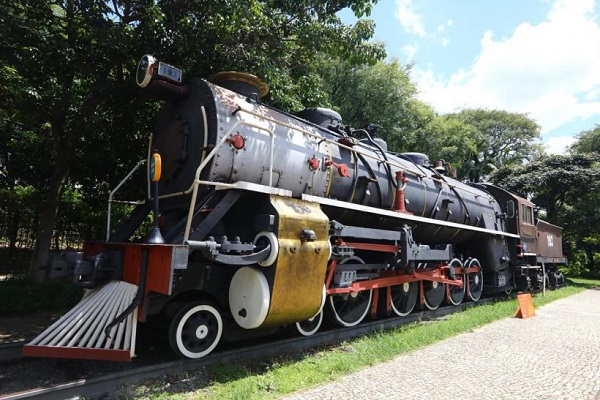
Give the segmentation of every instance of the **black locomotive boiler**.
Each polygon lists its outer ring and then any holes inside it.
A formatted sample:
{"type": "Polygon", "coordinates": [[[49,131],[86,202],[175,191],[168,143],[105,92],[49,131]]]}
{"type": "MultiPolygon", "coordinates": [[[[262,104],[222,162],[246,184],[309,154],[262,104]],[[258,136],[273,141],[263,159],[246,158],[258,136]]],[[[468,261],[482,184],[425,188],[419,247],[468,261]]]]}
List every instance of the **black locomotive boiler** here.
{"type": "Polygon", "coordinates": [[[83,255],[68,255],[53,262],[55,270],[72,270],[77,284],[89,289],[80,304],[23,349],[25,355],[120,360],[129,360],[135,355],[136,325],[157,314],[167,318],[169,343],[181,357],[200,358],[211,352],[220,341],[271,331],[289,325],[302,335],[313,335],[320,327],[324,316],[339,326],[352,327],[367,317],[408,314],[416,307],[435,309],[445,302],[453,304],[516,288],[518,267],[523,265],[521,236],[514,222],[517,218],[515,199],[498,187],[457,182],[442,163],[434,168],[423,153],[394,154],[387,151],[385,142],[375,136],[376,128],[354,129],[343,126],[340,115],[330,109],[305,109],[292,116],[259,102],[269,88],[253,75],[231,72],[220,73],[206,80],[194,78],[184,80],[181,70],[144,55],[137,70],[137,82],[146,95],[165,101],[148,146],[148,181],[144,197],[125,222],[112,231],[109,214],[107,241],[87,244],[83,255]],[[154,220],[153,230],[143,241],[135,240],[137,230],[151,214],[154,220]]]}

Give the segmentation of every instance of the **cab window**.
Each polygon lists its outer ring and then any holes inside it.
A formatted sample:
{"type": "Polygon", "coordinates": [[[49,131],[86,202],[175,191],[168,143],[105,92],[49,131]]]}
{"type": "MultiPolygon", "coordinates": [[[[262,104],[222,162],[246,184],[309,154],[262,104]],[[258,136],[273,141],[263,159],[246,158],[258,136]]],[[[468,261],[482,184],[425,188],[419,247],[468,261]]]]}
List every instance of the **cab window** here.
{"type": "Polygon", "coordinates": [[[521,217],[522,223],[533,225],[533,208],[522,203],[521,208],[521,217]]]}

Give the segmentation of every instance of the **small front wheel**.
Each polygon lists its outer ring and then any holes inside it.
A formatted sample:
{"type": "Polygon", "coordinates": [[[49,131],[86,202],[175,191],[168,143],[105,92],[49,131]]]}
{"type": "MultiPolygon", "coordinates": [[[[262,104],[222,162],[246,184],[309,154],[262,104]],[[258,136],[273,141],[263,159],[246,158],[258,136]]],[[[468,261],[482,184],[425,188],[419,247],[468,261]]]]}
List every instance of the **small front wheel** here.
{"type": "Polygon", "coordinates": [[[303,321],[295,323],[292,328],[294,332],[300,335],[305,336],[311,336],[317,332],[321,325],[323,318],[323,311],[321,310],[313,317],[303,321]]]}
{"type": "Polygon", "coordinates": [[[218,344],[223,331],[223,323],[220,314],[214,306],[200,302],[193,302],[184,305],[178,310],[170,322],[169,331],[169,339],[170,345],[174,352],[181,357],[195,359],[203,357],[210,353],[218,344]]]}

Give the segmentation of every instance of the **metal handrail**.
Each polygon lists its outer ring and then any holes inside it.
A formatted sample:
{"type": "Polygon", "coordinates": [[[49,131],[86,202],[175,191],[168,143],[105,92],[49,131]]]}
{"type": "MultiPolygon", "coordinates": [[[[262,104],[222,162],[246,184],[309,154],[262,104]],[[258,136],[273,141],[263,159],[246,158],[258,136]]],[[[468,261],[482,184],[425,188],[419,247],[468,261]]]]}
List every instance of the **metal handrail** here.
{"type": "MultiPolygon", "coordinates": [[[[200,180],[201,173],[225,143],[231,136],[234,130],[241,126],[248,126],[268,133],[270,137],[268,187],[272,189],[273,179],[274,146],[275,134],[273,130],[255,123],[238,119],[224,134],[208,155],[204,156],[206,150],[203,150],[203,155],[202,160],[196,171],[193,182],[189,188],[183,191],[158,196],[162,199],[192,194],[183,240],[184,245],[189,237],[194,210],[200,185],[219,187],[223,188],[232,187],[236,185],[226,183],[200,180]]],[[[369,158],[376,159],[379,161],[403,170],[417,177],[423,183],[422,178],[427,176],[420,172],[416,171],[386,160],[382,160],[372,154],[338,142],[316,134],[300,127],[289,124],[244,108],[238,107],[236,113],[242,112],[259,118],[268,123],[273,123],[299,132],[311,138],[319,140],[319,144],[323,142],[331,144],[347,150],[353,153],[357,153],[369,158]]],[[[107,225],[107,241],[110,235],[111,209],[112,199],[114,194],[146,160],[141,160],[111,193],[109,199],[107,225]]],[[[205,140],[205,147],[206,149],[207,129],[206,113],[203,106],[202,108],[204,124],[205,140]]],[[[451,189],[455,186],[434,176],[428,176],[431,180],[436,181],[445,182],[451,189]]],[[[461,189],[467,192],[474,193],[467,189],[463,188],[461,189]]]]}
{"type": "MultiPolygon", "coordinates": [[[[118,201],[112,200],[115,194],[132,175],[140,166],[146,162],[146,160],[140,160],[136,165],[111,192],[109,196],[108,203],[107,221],[106,236],[106,241],[108,241],[110,236],[111,217],[112,209],[112,203],[118,201]]],[[[134,204],[139,204],[139,202],[127,202],[134,204]]],[[[118,202],[122,203],[121,201],[118,202]]]]}
{"type": "Polygon", "coordinates": [[[201,173],[211,159],[215,156],[217,152],[230,137],[231,134],[238,126],[243,125],[251,127],[267,132],[270,137],[269,168],[269,187],[272,188],[273,161],[274,143],[274,132],[271,130],[262,126],[241,120],[237,120],[232,126],[223,136],[220,140],[197,168],[192,186],[184,192],[178,194],[188,194],[191,189],[192,195],[185,229],[184,233],[183,244],[187,242],[189,236],[198,190],[200,184],[206,185],[223,186],[228,184],[209,181],[201,181],[200,178],[201,173]]]}

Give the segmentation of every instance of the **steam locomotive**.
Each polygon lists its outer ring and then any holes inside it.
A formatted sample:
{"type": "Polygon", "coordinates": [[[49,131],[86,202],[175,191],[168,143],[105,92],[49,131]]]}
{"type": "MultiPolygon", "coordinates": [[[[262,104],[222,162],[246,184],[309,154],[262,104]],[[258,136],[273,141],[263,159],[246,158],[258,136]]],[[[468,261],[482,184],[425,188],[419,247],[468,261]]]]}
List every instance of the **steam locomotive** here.
{"type": "Polygon", "coordinates": [[[456,305],[466,300],[477,301],[482,295],[563,282],[559,270],[546,274],[546,266],[564,264],[559,228],[540,221],[535,227],[532,204],[494,185],[463,183],[453,178],[450,166],[442,161],[432,165],[423,153],[388,153],[385,142],[376,136],[377,126],[355,129],[343,125],[340,115],[331,109],[311,108],[290,115],[259,102],[269,88],[254,75],[234,72],[217,73],[207,80],[192,78],[184,81],[182,70],[145,55],[138,66],[137,82],[147,96],[165,101],[149,144],[146,164],[148,176],[145,200],[138,203],[127,220],[113,231],[109,214],[107,241],[87,244],[83,254],[68,254],[53,261],[52,271],[72,271],[77,284],[88,289],[81,303],[24,348],[24,355],[129,361],[135,355],[136,325],[157,314],[167,319],[169,343],[177,355],[197,359],[211,353],[220,341],[267,333],[286,325],[302,335],[313,335],[320,327],[324,317],[337,326],[353,327],[368,317],[409,314],[415,307],[435,309],[445,302],[456,305]],[[152,229],[142,241],[134,239],[147,219],[152,218],[152,229]],[[553,252],[541,255],[535,248],[542,241],[553,252]]]}

